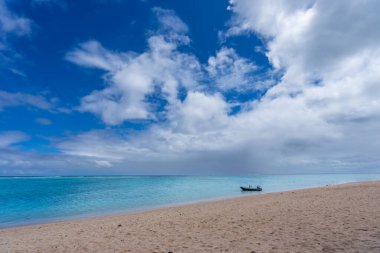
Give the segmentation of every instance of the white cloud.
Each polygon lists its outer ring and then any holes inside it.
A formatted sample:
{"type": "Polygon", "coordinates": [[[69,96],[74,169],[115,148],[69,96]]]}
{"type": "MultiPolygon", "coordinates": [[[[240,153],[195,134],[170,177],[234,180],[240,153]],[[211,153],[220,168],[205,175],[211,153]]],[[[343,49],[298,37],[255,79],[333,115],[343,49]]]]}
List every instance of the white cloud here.
{"type": "MultiPolygon", "coordinates": [[[[114,169],[109,167],[110,163],[107,161],[88,159],[86,157],[72,156],[63,154],[49,153],[42,153],[21,151],[13,147],[11,148],[3,149],[0,153],[0,174],[4,175],[73,175],[100,174],[105,175],[103,173],[112,174],[114,169]]],[[[120,171],[114,173],[119,175],[120,171]]]]}
{"type": "Polygon", "coordinates": [[[9,68],[8,70],[15,75],[16,75],[22,78],[26,79],[27,77],[27,75],[23,72],[17,69],[13,68],[9,68]]]}
{"type": "Polygon", "coordinates": [[[181,105],[171,112],[169,117],[173,131],[198,134],[202,131],[214,131],[223,128],[227,121],[227,115],[229,107],[222,96],[217,94],[215,95],[208,95],[198,92],[189,92],[186,98],[181,105]]]}
{"type": "Polygon", "coordinates": [[[99,42],[95,41],[89,41],[82,44],[75,50],[67,54],[66,59],[84,67],[97,68],[102,69],[107,71],[111,71],[122,67],[124,60],[128,59],[128,54],[120,54],[111,52],[103,48],[99,42]]]}
{"type": "Polygon", "coordinates": [[[182,34],[187,28],[178,17],[173,16],[173,12],[156,8],[155,10],[164,29],[164,34],[155,34],[148,38],[148,48],[146,52],[139,54],[132,52],[124,53],[112,52],[102,47],[99,42],[91,41],[81,44],[79,48],[67,54],[67,59],[81,66],[98,68],[107,72],[105,76],[107,87],[102,90],[96,90],[82,99],[79,109],[100,115],[103,121],[109,125],[119,124],[128,119],[155,119],[155,113],[147,101],[147,96],[157,93],[171,105],[178,102],[177,92],[180,87],[192,88],[197,86],[197,74],[200,68],[199,64],[195,57],[189,54],[181,53],[177,50],[178,46],[189,43],[188,37],[182,34]]]}
{"type": "Polygon", "coordinates": [[[32,30],[31,28],[32,24],[31,20],[25,17],[18,15],[11,10],[10,10],[5,0],[0,0],[0,68],[4,68],[9,70],[13,73],[20,76],[20,77],[25,78],[24,72],[23,74],[22,71],[18,70],[16,66],[12,66],[15,59],[19,59],[21,56],[13,47],[9,39],[15,37],[25,37],[31,34],[32,30]]]}
{"type": "Polygon", "coordinates": [[[96,165],[101,168],[108,168],[112,167],[112,165],[109,161],[99,160],[95,160],[96,165]]]}
{"type": "Polygon", "coordinates": [[[28,139],[29,137],[25,134],[21,132],[17,131],[2,131],[4,132],[0,132],[0,149],[9,148],[13,145],[24,141],[28,139]]]}
{"type": "Polygon", "coordinates": [[[259,99],[251,99],[240,112],[230,115],[232,105],[222,95],[226,90],[257,86],[255,79],[260,77],[250,75],[256,68],[255,64],[237,55],[233,49],[223,48],[214,56],[209,58],[208,66],[201,66],[191,54],[181,54],[178,46],[186,42],[185,29],[170,25],[175,18],[165,21],[171,35],[155,34],[150,37],[148,50],[142,54],[110,52],[93,41],[94,48],[89,49],[83,46],[68,54],[68,59],[83,66],[100,68],[106,71],[107,87],[82,99],[81,109],[101,115],[106,124],[114,125],[133,118],[154,118],[156,113],[145,99],[155,86],[163,90],[163,96],[168,102],[165,112],[165,121],[154,124],[145,131],[135,133],[111,130],[93,131],[69,137],[57,145],[66,155],[81,156],[99,161],[108,161],[112,167],[134,166],[138,168],[153,168],[174,173],[179,171],[232,173],[263,172],[354,171],[359,169],[376,170],[379,162],[377,151],[380,147],[380,135],[378,129],[380,121],[380,76],[378,70],[380,55],[380,31],[377,27],[380,7],[377,1],[340,1],[332,3],[327,1],[237,1],[232,1],[230,9],[234,12],[233,25],[226,34],[230,36],[248,32],[253,32],[264,39],[266,53],[276,72],[283,73],[282,78],[259,99]],[[178,99],[178,88],[180,84],[188,91],[185,100],[178,99]],[[218,90],[206,89],[202,83],[213,79],[218,90]],[[190,71],[186,70],[188,65],[193,66],[190,71]]]}
{"type": "Polygon", "coordinates": [[[274,97],[301,94],[309,106],[318,102],[320,112],[331,113],[357,113],[361,109],[377,111],[376,98],[380,88],[375,84],[379,79],[375,69],[378,64],[380,33],[375,25],[380,22],[380,18],[376,13],[380,8],[380,4],[376,1],[367,1],[359,3],[355,1],[346,1],[332,4],[328,1],[306,1],[301,2],[281,1],[232,1],[232,9],[235,13],[235,26],[230,29],[238,31],[248,30],[259,33],[267,39],[267,54],[273,65],[278,69],[284,69],[285,73],[280,84],[269,91],[268,97],[274,97]],[[371,104],[364,105],[365,100],[371,104]],[[343,111],[344,106],[347,112],[343,111]],[[318,86],[314,86],[317,81],[318,86]]]}
{"type": "Polygon", "coordinates": [[[0,0],[0,37],[4,37],[8,34],[14,34],[19,36],[29,34],[31,31],[31,22],[28,18],[20,17],[11,12],[8,8],[5,2],[5,0],[0,0]]]}
{"type": "MultiPolygon", "coordinates": [[[[377,13],[380,8],[378,1],[358,1],[331,2],[323,1],[233,1],[231,9],[235,12],[235,26],[230,29],[229,33],[254,32],[265,38],[267,46],[267,55],[274,67],[285,72],[281,81],[267,93],[261,104],[272,104],[284,100],[290,102],[282,106],[286,108],[297,103],[307,109],[321,122],[331,127],[330,132],[335,133],[341,137],[330,144],[336,149],[310,153],[310,157],[327,156],[334,157],[345,165],[349,164],[347,157],[360,160],[360,157],[371,157],[376,160],[373,151],[367,149],[366,144],[360,140],[370,137],[375,140],[380,137],[377,131],[366,131],[365,136],[361,129],[366,128],[371,129],[379,123],[379,85],[380,77],[377,70],[380,47],[380,32],[376,27],[380,20],[377,13]]],[[[288,118],[295,122],[305,121],[305,114],[296,116],[288,118]]],[[[318,142],[316,137],[312,135],[307,138],[318,142]]],[[[282,115],[283,110],[276,110],[277,115],[282,115]]]]}
{"type": "Polygon", "coordinates": [[[219,88],[223,90],[240,89],[257,89],[262,87],[255,87],[255,81],[254,76],[257,66],[247,59],[238,56],[234,49],[222,47],[217,53],[216,56],[213,56],[208,59],[208,65],[206,68],[212,80],[219,88]]]}
{"type": "Polygon", "coordinates": [[[49,100],[44,97],[45,96],[37,95],[33,95],[25,93],[19,93],[21,92],[13,93],[9,92],[0,90],[0,113],[4,108],[8,107],[19,106],[24,106],[33,107],[44,110],[52,110],[54,106],[54,103],[55,99],[54,98],[49,100]]]}
{"type": "Polygon", "coordinates": [[[164,29],[169,32],[180,33],[186,33],[188,32],[188,28],[186,24],[177,16],[176,15],[174,11],[160,8],[161,7],[154,7],[153,10],[157,17],[162,29],[164,29]]]}
{"type": "Polygon", "coordinates": [[[194,55],[180,52],[179,47],[188,44],[190,40],[185,34],[189,28],[171,11],[154,7],[161,29],[151,35],[148,39],[148,47],[146,51],[140,54],[133,52],[115,52],[105,49],[98,41],[89,41],[82,44],[77,48],[66,55],[66,59],[83,67],[96,68],[106,71],[105,78],[107,85],[104,89],[95,91],[81,99],[80,111],[91,112],[100,116],[107,125],[118,125],[126,120],[137,119],[156,119],[157,115],[154,107],[147,97],[154,94],[166,101],[167,107],[164,111],[171,111],[170,107],[174,107],[181,103],[178,97],[179,88],[184,88],[188,91],[200,91],[206,89],[205,81],[211,82],[211,90],[227,91],[233,89],[261,89],[268,85],[263,82],[254,80],[253,75],[257,67],[247,59],[240,57],[232,48],[222,48],[216,55],[209,58],[207,65],[202,66],[194,55]]]}
{"type": "Polygon", "coordinates": [[[147,52],[137,55],[132,53],[126,54],[111,53],[100,46],[98,43],[92,42],[85,43],[81,48],[69,54],[67,58],[84,66],[91,66],[103,69],[107,71],[106,78],[108,86],[102,90],[95,91],[83,98],[79,109],[83,111],[88,111],[100,115],[105,123],[112,125],[119,124],[128,119],[154,119],[155,116],[146,100],[146,96],[156,92],[155,87],[160,89],[161,96],[167,100],[170,104],[176,103],[177,99],[177,91],[180,86],[192,87],[196,86],[195,73],[199,68],[199,64],[193,56],[177,52],[175,43],[167,41],[160,34],[149,38],[149,48],[147,52]],[[96,53],[101,52],[104,54],[93,54],[93,52],[86,54],[87,49],[89,45],[97,45],[96,53]]]}
{"type": "MultiPolygon", "coordinates": [[[[0,0],[0,67],[3,67],[8,70],[22,78],[26,78],[25,73],[16,66],[15,62],[16,62],[23,58],[23,56],[19,51],[11,42],[11,38],[17,37],[20,38],[25,37],[29,37],[32,33],[32,28],[34,24],[32,20],[22,15],[17,13],[10,8],[12,1],[0,0]]],[[[35,6],[43,6],[56,5],[65,8],[65,2],[60,0],[31,0],[28,4],[30,3],[35,6]]]]}

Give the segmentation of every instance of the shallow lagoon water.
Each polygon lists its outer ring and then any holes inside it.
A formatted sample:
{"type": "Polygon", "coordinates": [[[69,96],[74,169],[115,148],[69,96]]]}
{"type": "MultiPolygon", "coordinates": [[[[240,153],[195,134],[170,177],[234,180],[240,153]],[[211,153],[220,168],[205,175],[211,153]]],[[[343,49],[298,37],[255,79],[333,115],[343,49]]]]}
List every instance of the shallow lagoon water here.
{"type": "Polygon", "coordinates": [[[380,180],[380,174],[322,174],[320,175],[274,175],[243,177],[152,176],[84,177],[0,177],[0,227],[7,227],[54,221],[119,213],[129,212],[166,206],[247,195],[248,194],[263,194],[261,193],[241,193],[239,186],[260,184],[263,188],[263,193],[308,188],[334,184],[375,180],[380,180]]]}

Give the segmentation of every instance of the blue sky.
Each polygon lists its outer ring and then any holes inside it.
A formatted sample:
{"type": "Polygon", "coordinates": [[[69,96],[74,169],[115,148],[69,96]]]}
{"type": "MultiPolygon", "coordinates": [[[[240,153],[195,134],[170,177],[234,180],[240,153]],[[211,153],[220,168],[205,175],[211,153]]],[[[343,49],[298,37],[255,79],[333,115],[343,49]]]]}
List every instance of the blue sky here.
{"type": "Polygon", "coordinates": [[[291,1],[174,1],[132,0],[128,1],[108,0],[79,1],[57,0],[0,0],[0,175],[143,174],[243,174],[266,173],[364,172],[377,172],[379,162],[376,151],[380,144],[378,131],[380,102],[378,63],[380,33],[376,27],[380,20],[376,13],[380,6],[376,1],[350,1],[331,4],[324,0],[295,3],[291,1]]]}

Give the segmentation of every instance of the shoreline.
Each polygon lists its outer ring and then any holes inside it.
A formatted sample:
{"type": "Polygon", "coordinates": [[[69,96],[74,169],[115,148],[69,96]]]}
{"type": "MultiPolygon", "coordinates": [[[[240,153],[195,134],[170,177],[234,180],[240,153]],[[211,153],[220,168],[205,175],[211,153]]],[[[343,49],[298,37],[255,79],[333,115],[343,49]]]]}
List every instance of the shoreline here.
{"type": "Polygon", "coordinates": [[[359,182],[348,182],[342,183],[332,184],[321,186],[314,186],[305,188],[301,188],[279,191],[261,192],[257,193],[257,192],[252,193],[250,192],[241,194],[247,194],[244,196],[239,195],[201,200],[161,205],[154,207],[150,207],[127,211],[128,210],[123,210],[107,213],[92,214],[92,215],[85,214],[73,217],[61,218],[54,219],[48,220],[44,220],[28,223],[26,223],[8,226],[0,226],[0,231],[5,229],[20,228],[26,227],[33,226],[45,225],[54,223],[77,222],[84,221],[82,220],[102,219],[102,218],[123,216],[142,213],[147,212],[164,209],[171,208],[181,207],[191,205],[204,204],[217,202],[227,200],[243,198],[248,198],[255,197],[263,195],[281,193],[285,193],[295,191],[309,190],[322,188],[329,187],[341,186],[360,183],[380,182],[380,180],[376,179],[374,180],[359,182]]]}
{"type": "Polygon", "coordinates": [[[229,199],[164,208],[129,214],[100,217],[75,221],[69,221],[2,229],[0,231],[0,251],[9,252],[157,252],[307,252],[380,252],[380,181],[368,181],[342,184],[331,186],[245,196],[229,199]]]}
{"type": "Polygon", "coordinates": [[[359,182],[349,182],[333,184],[330,184],[322,186],[314,186],[305,188],[301,188],[285,190],[278,191],[260,192],[254,192],[240,193],[246,196],[240,195],[230,196],[215,198],[200,200],[182,202],[170,204],[166,204],[153,207],[140,208],[133,210],[123,210],[112,212],[101,213],[95,214],[86,214],[68,217],[64,218],[48,219],[27,223],[21,223],[13,225],[5,226],[0,225],[0,231],[3,230],[15,228],[22,228],[32,226],[37,226],[50,224],[54,223],[77,222],[86,220],[99,219],[110,217],[119,216],[123,216],[142,213],[147,212],[164,209],[171,208],[181,207],[191,205],[203,204],[210,203],[227,200],[242,198],[248,198],[255,197],[263,195],[289,192],[316,189],[327,187],[329,187],[354,184],[359,183],[380,182],[380,180],[376,179],[374,180],[359,182]]]}

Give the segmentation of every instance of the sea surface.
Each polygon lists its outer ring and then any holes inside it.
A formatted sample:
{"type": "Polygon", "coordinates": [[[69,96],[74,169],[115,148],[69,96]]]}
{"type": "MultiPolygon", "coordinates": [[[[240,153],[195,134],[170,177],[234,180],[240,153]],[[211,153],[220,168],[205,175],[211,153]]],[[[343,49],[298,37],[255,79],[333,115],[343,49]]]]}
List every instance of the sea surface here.
{"type": "Polygon", "coordinates": [[[130,212],[188,203],[265,193],[315,187],[334,184],[374,180],[380,180],[380,174],[322,174],[320,175],[273,175],[245,177],[211,177],[179,176],[138,176],[70,177],[0,177],[0,227],[8,227],[97,216],[130,212]],[[239,186],[259,185],[263,187],[263,193],[251,193],[241,192],[239,186]]]}

